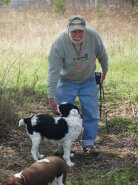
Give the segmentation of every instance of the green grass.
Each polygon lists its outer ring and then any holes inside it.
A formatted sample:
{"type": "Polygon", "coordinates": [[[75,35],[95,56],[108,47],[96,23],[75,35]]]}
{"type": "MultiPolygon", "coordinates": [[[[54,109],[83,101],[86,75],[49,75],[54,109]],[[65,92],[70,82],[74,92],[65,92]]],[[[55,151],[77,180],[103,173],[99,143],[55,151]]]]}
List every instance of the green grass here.
{"type": "MultiPolygon", "coordinates": [[[[48,62],[44,54],[40,53],[33,53],[25,51],[17,51],[10,49],[0,52],[0,58],[2,59],[0,65],[1,69],[0,70],[0,77],[1,87],[8,88],[19,88],[30,87],[38,91],[46,91],[47,79],[47,72],[48,62]]],[[[106,90],[108,99],[113,100],[124,97],[128,98],[132,101],[138,101],[138,93],[137,89],[138,85],[138,71],[137,73],[138,65],[135,50],[138,49],[135,41],[133,41],[133,47],[134,51],[131,49],[132,45],[132,39],[131,42],[127,41],[127,46],[125,49],[124,45],[126,45],[126,41],[121,41],[122,44],[118,50],[116,45],[113,53],[112,49],[109,50],[109,71],[104,85],[106,90]],[[124,53],[127,52],[127,56],[123,55],[122,52],[124,53]],[[120,50],[122,50],[121,52],[120,54],[120,50]]],[[[96,70],[100,70],[99,65],[96,70]]]]}
{"type": "Polygon", "coordinates": [[[2,52],[0,53],[0,57],[2,60],[0,64],[1,66],[0,73],[1,71],[0,76],[1,88],[19,88],[29,87],[34,89],[38,91],[45,91],[46,87],[47,63],[47,62],[46,58],[38,53],[20,53],[20,51],[8,50],[4,52],[2,52]]]}
{"type": "MultiPolygon", "coordinates": [[[[108,116],[108,120],[107,121],[110,133],[115,135],[118,136],[126,136],[131,133],[137,133],[138,131],[138,125],[136,120],[135,119],[127,118],[126,118],[122,116],[108,116]]],[[[100,127],[100,131],[101,133],[105,133],[106,125],[104,124],[103,123],[100,127]]],[[[102,121],[105,123],[105,120],[102,121]]],[[[116,109],[115,110],[117,113],[116,109]]]]}
{"type": "Polygon", "coordinates": [[[138,90],[137,92],[138,84],[138,77],[137,79],[138,73],[138,57],[137,53],[138,47],[137,42],[136,40],[131,38],[131,39],[126,40],[122,39],[122,41],[119,41],[120,45],[117,45],[112,48],[109,49],[109,72],[107,78],[106,84],[105,85],[106,87],[109,91],[110,97],[108,97],[112,100],[117,98],[126,97],[127,100],[128,98],[132,101],[137,101],[138,99],[138,90]]]}
{"type": "Polygon", "coordinates": [[[128,164],[126,167],[118,169],[118,168],[112,171],[105,170],[101,169],[97,170],[93,169],[88,170],[87,173],[86,173],[82,171],[81,175],[76,178],[77,179],[71,178],[69,179],[67,185],[123,185],[121,184],[128,185],[136,185],[138,181],[137,170],[138,172],[138,166],[136,165],[128,164]]]}

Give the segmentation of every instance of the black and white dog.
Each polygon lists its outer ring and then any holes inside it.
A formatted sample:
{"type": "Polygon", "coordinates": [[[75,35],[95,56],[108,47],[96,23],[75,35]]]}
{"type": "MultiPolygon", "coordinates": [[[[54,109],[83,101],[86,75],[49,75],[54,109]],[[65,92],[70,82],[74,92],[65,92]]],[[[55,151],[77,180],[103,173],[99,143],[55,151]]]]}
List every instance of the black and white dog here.
{"type": "Polygon", "coordinates": [[[32,148],[31,152],[34,160],[37,160],[42,158],[45,156],[39,154],[39,145],[41,141],[41,138],[44,137],[49,140],[57,144],[59,144],[63,145],[64,154],[63,157],[69,166],[73,166],[75,164],[71,162],[70,158],[71,152],[70,154],[72,144],[78,137],[80,134],[82,130],[82,121],[81,117],[79,113],[79,109],[74,105],[73,104],[64,102],[58,106],[58,110],[60,114],[60,116],[58,117],[54,117],[50,115],[44,114],[40,114],[34,115],[30,117],[22,119],[19,122],[19,126],[25,125],[28,133],[32,141],[32,148]]]}

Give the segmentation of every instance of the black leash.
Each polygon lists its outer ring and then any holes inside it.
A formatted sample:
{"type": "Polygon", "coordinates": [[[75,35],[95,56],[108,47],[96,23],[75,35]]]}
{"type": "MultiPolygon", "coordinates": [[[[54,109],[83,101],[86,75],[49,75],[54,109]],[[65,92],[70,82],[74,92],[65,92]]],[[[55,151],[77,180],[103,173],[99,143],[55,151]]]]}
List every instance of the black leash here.
{"type": "MultiPolygon", "coordinates": [[[[104,99],[105,101],[105,98],[103,84],[101,81],[101,72],[95,72],[95,76],[97,85],[99,86],[100,96],[100,105],[99,105],[100,119],[102,116],[102,103],[104,99]]],[[[107,133],[109,134],[109,130],[107,118],[107,113],[106,115],[106,121],[105,121],[107,133]]]]}

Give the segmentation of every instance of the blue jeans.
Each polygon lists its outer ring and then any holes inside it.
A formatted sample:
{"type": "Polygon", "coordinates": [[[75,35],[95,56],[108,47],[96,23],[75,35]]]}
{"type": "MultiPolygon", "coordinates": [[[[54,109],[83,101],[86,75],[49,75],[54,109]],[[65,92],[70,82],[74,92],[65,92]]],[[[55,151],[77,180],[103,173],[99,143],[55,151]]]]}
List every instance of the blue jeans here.
{"type": "Polygon", "coordinates": [[[95,75],[91,76],[86,82],[82,83],[75,83],[69,80],[60,79],[57,86],[55,98],[58,104],[62,103],[63,102],[67,102],[74,103],[76,97],[78,97],[80,101],[81,105],[82,112],[83,126],[82,145],[82,147],[90,147],[94,144],[98,130],[98,92],[95,77],[95,75]]]}

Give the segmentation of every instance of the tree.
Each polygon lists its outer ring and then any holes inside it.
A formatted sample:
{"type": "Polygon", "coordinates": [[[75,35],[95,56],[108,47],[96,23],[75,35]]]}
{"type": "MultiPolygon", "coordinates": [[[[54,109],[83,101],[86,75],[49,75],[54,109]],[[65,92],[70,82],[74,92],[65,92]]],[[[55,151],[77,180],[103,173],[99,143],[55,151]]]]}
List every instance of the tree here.
{"type": "Polygon", "coordinates": [[[88,0],[88,4],[90,5],[93,4],[98,5],[99,1],[100,0],[88,0]]]}
{"type": "Polygon", "coordinates": [[[132,7],[133,6],[135,5],[135,0],[131,0],[132,7]]]}
{"type": "Polygon", "coordinates": [[[9,4],[11,0],[0,0],[0,5],[8,4],[7,5],[9,4]]]}

